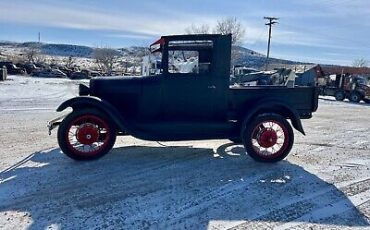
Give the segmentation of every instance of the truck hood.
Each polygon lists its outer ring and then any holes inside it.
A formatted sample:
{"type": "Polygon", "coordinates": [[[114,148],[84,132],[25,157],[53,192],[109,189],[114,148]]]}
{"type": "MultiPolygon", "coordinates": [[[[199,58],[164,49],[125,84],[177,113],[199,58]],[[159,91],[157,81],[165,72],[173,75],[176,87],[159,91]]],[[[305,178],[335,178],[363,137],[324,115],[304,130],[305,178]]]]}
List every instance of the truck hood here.
{"type": "Polygon", "coordinates": [[[107,94],[123,94],[121,93],[137,94],[141,93],[142,87],[142,78],[140,77],[130,77],[125,76],[121,77],[100,77],[94,78],[90,80],[90,95],[95,96],[99,96],[107,94]]]}
{"type": "Polygon", "coordinates": [[[360,87],[364,89],[370,89],[370,85],[360,84],[360,87]]]}

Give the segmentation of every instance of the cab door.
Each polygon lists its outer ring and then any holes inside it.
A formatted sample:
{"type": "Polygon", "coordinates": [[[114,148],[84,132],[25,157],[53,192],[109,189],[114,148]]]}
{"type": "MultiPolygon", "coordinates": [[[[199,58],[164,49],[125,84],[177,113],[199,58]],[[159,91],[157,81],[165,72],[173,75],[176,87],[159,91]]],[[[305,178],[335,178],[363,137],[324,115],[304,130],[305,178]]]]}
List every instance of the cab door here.
{"type": "Polygon", "coordinates": [[[227,107],[225,91],[224,92],[222,82],[217,81],[212,70],[213,54],[212,47],[204,47],[201,49],[194,49],[187,47],[183,49],[176,47],[168,51],[167,63],[168,67],[163,79],[164,113],[164,117],[166,120],[189,121],[215,121],[225,117],[227,107]]]}
{"type": "Polygon", "coordinates": [[[210,76],[191,74],[183,74],[179,73],[177,74],[168,74],[164,79],[164,104],[166,119],[173,120],[180,120],[184,121],[189,120],[200,120],[213,119],[215,114],[214,107],[217,102],[215,95],[216,87],[212,85],[209,81],[210,76]]]}

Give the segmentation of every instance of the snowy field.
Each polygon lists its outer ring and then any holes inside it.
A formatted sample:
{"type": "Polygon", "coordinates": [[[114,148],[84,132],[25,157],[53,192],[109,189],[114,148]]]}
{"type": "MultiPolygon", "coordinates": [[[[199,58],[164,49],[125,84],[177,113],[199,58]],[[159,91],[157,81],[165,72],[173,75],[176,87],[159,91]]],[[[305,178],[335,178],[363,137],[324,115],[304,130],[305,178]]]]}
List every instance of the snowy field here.
{"type": "Polygon", "coordinates": [[[276,164],[263,164],[254,162],[245,154],[242,146],[232,144],[226,140],[174,142],[166,142],[167,147],[129,137],[119,137],[113,151],[102,159],[92,162],[75,162],[62,154],[57,146],[56,132],[48,136],[46,122],[58,115],[54,110],[63,101],[77,94],[77,82],[64,79],[49,79],[16,77],[10,76],[8,81],[0,83],[0,157],[0,229],[192,229],[370,229],[370,106],[365,104],[354,104],[347,102],[337,102],[330,98],[320,98],[319,110],[312,119],[303,121],[307,137],[295,132],[295,145],[286,160],[276,164]]]}

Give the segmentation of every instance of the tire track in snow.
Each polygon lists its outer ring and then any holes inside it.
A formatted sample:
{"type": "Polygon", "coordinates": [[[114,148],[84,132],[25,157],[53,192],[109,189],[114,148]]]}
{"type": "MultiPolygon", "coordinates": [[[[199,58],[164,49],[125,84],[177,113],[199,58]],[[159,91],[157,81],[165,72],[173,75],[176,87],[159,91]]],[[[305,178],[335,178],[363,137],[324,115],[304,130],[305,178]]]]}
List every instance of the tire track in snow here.
{"type": "MultiPolygon", "coordinates": [[[[206,196],[186,204],[184,208],[180,210],[180,212],[176,214],[171,215],[170,222],[161,227],[166,228],[170,226],[177,226],[177,225],[193,216],[201,215],[202,211],[221,200],[226,198],[231,195],[239,195],[233,192],[240,190],[249,185],[253,185],[253,182],[250,181],[246,184],[240,183],[228,184],[229,189],[228,187],[224,192],[222,188],[216,191],[212,191],[209,195],[206,196]]],[[[334,187],[329,187],[331,188],[326,188],[311,194],[302,198],[294,199],[290,199],[286,202],[279,205],[278,208],[280,209],[287,208],[275,214],[275,218],[280,218],[289,208],[291,213],[295,213],[295,209],[298,207],[303,207],[310,204],[310,202],[305,200],[313,200],[320,196],[324,194],[331,195],[332,192],[334,197],[339,195],[343,196],[341,192],[334,187]]],[[[272,211],[267,211],[267,209],[261,213],[260,208],[258,213],[247,218],[258,219],[258,221],[261,217],[265,217],[266,221],[270,221],[270,216],[272,211]]],[[[357,183],[367,183],[370,179],[370,177],[363,182],[358,180],[354,181],[352,180],[345,183],[340,183],[340,186],[345,186],[354,185],[357,183]]],[[[272,172],[273,170],[266,172],[266,174],[259,174],[260,179],[272,172]]],[[[223,223],[223,228],[228,225],[229,229],[233,227],[232,222],[230,224],[226,223],[223,223]]],[[[299,183],[293,183],[289,185],[293,187],[302,185],[299,183]]],[[[258,179],[258,174],[257,177],[252,179],[255,183],[258,179]]],[[[244,226],[239,229],[245,229],[245,226],[244,226]]],[[[320,202],[319,207],[322,205],[320,202]]],[[[305,183],[303,180],[301,183],[305,183]]],[[[258,226],[252,226],[257,228],[258,226]]],[[[259,225],[262,223],[257,223],[259,225]]],[[[246,228],[249,229],[249,226],[246,228]]]]}
{"type": "Polygon", "coordinates": [[[273,171],[274,170],[268,171],[262,174],[258,174],[247,179],[243,181],[230,182],[222,186],[217,189],[210,192],[206,192],[200,195],[200,197],[196,199],[185,203],[180,209],[175,212],[177,213],[173,213],[168,217],[172,220],[164,224],[163,228],[168,228],[168,226],[172,226],[176,224],[179,220],[183,220],[190,215],[192,215],[207,207],[208,207],[215,203],[220,199],[232,195],[236,191],[244,188],[254,183],[260,179],[264,177],[273,171]]]}
{"type": "MultiPolygon", "coordinates": [[[[92,175],[85,175],[81,177],[74,177],[66,183],[56,184],[48,190],[42,192],[38,192],[33,194],[28,194],[24,196],[15,197],[8,202],[4,201],[0,204],[0,210],[6,209],[6,207],[26,207],[30,203],[34,203],[35,199],[41,199],[37,202],[42,202],[42,200],[48,200],[51,193],[54,198],[58,198],[62,199],[65,193],[71,193],[75,192],[80,191],[82,187],[87,187],[92,185],[101,181],[113,181],[117,178],[113,175],[118,175],[121,171],[126,169],[118,168],[118,169],[107,171],[101,171],[101,173],[95,174],[92,178],[92,175]],[[109,179],[107,179],[107,175],[110,175],[109,179]]],[[[195,154],[177,159],[173,160],[174,159],[164,160],[166,161],[161,160],[159,165],[158,162],[150,163],[147,165],[141,165],[143,166],[141,170],[135,170],[126,175],[124,175],[126,180],[124,181],[126,185],[127,184],[140,180],[145,174],[162,169],[167,167],[171,167],[175,163],[188,161],[199,157],[199,155],[209,150],[199,150],[194,152],[195,154]]],[[[100,193],[102,197],[106,196],[107,191],[105,190],[100,193]]],[[[2,174],[8,174],[12,175],[8,171],[2,174]]],[[[150,148],[146,151],[150,154],[150,148]]],[[[3,177],[4,181],[7,178],[3,177]]]]}
{"type": "Polygon", "coordinates": [[[370,192],[367,191],[349,196],[348,199],[343,199],[335,203],[332,203],[320,209],[315,210],[300,217],[291,221],[290,223],[286,223],[275,228],[276,230],[280,230],[292,228],[300,225],[304,222],[309,220],[311,222],[319,222],[319,221],[330,217],[334,215],[340,214],[366,203],[370,200],[370,192]]]}
{"type": "MultiPolygon", "coordinates": [[[[208,149],[198,151],[198,153],[189,157],[177,159],[173,159],[166,161],[161,160],[161,165],[156,164],[150,171],[145,164],[142,171],[138,176],[137,171],[132,173],[132,177],[126,177],[128,181],[118,181],[112,172],[113,177],[107,178],[106,172],[102,176],[104,180],[104,184],[109,185],[108,188],[97,188],[98,192],[84,196],[84,190],[89,190],[88,187],[95,187],[91,180],[85,181],[80,178],[74,184],[71,188],[60,188],[60,186],[54,186],[54,189],[46,191],[42,193],[35,194],[25,199],[17,199],[16,203],[7,204],[6,206],[22,210],[23,206],[27,211],[27,207],[33,207],[34,210],[42,210],[46,204],[49,213],[56,213],[60,214],[73,209],[96,208],[102,205],[114,204],[118,200],[120,205],[127,203],[131,200],[136,200],[140,197],[147,196],[155,202],[158,201],[158,198],[165,199],[171,195],[171,186],[183,186],[181,181],[173,181],[176,183],[155,183],[141,182],[142,178],[153,173],[161,174],[165,168],[169,168],[178,163],[188,169],[189,164],[196,168],[201,168],[209,160],[207,157],[201,156],[203,160],[191,161],[195,158],[199,158],[199,154],[210,151],[208,149]],[[79,184],[78,181],[84,182],[79,184]],[[177,182],[181,184],[176,185],[177,182]]],[[[219,189],[223,192],[216,191],[209,197],[209,192],[203,187],[201,196],[205,199],[219,198],[234,189],[235,183],[229,183],[219,189]]],[[[255,164],[247,169],[253,172],[257,172],[261,165],[255,164]]],[[[185,206],[186,209],[194,207],[192,202],[185,206]]],[[[266,173],[273,171],[277,167],[272,167],[266,173]]],[[[263,176],[258,174],[255,178],[263,176]]],[[[133,216],[132,221],[137,217],[133,216]]],[[[220,166],[218,162],[215,166],[220,166]]],[[[230,165],[234,162],[228,162],[230,165]]],[[[204,184],[205,181],[199,181],[204,184]]],[[[201,198],[198,202],[202,202],[201,198]]],[[[239,174],[239,171],[234,172],[239,174]]],[[[194,209],[197,210],[199,206],[194,209]]],[[[38,216],[36,214],[32,216],[38,216]]]]}
{"type": "Polygon", "coordinates": [[[347,206],[347,209],[351,208],[367,201],[370,199],[370,178],[367,179],[355,182],[348,185],[345,185],[336,190],[336,188],[326,189],[316,192],[310,196],[295,200],[290,204],[286,204],[282,207],[279,207],[270,212],[268,212],[253,218],[246,222],[230,228],[234,230],[241,229],[256,229],[260,228],[269,229],[280,227],[281,222],[291,222],[281,225],[281,229],[289,228],[300,224],[292,223],[292,222],[303,221],[319,221],[313,217],[323,217],[324,213],[328,213],[329,216],[346,211],[337,207],[347,206]],[[350,200],[354,204],[350,205],[350,200]]]}

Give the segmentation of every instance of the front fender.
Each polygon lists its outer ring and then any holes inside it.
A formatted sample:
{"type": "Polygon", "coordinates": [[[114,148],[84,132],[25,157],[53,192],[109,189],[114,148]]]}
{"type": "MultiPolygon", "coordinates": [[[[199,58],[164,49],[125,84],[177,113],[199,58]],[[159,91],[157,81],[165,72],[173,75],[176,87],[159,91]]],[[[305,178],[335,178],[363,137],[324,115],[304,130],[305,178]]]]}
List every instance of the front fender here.
{"type": "Polygon", "coordinates": [[[65,110],[66,108],[70,107],[73,109],[83,108],[84,107],[95,106],[100,107],[98,108],[104,107],[102,100],[99,98],[91,96],[77,96],[79,97],[72,98],[66,101],[65,101],[61,104],[60,104],[56,110],[57,112],[61,112],[65,110]]]}
{"type": "Polygon", "coordinates": [[[125,117],[121,114],[118,111],[115,107],[108,102],[101,99],[97,97],[89,96],[80,96],[68,100],[62,103],[57,109],[58,113],[62,111],[71,106],[73,110],[79,109],[90,108],[97,109],[103,112],[108,115],[110,119],[114,122],[121,131],[138,138],[146,140],[153,140],[152,136],[144,132],[139,130],[131,120],[131,122],[125,119],[125,117]]]}
{"type": "Polygon", "coordinates": [[[108,115],[111,120],[114,121],[117,126],[123,131],[127,129],[124,120],[120,115],[118,111],[109,103],[97,97],[89,96],[79,96],[68,100],[64,102],[58,107],[56,111],[60,112],[64,110],[69,107],[70,107],[74,110],[88,108],[92,108],[97,109],[103,112],[108,115]]]}
{"type": "Polygon", "coordinates": [[[276,100],[267,99],[265,100],[261,100],[257,102],[252,106],[247,106],[250,108],[254,108],[251,110],[247,110],[249,111],[245,112],[243,125],[247,125],[253,118],[259,114],[266,113],[276,113],[281,115],[290,119],[293,127],[304,135],[306,135],[305,134],[301,121],[299,114],[296,109],[295,109],[291,106],[285,102],[280,101],[276,100]]]}

